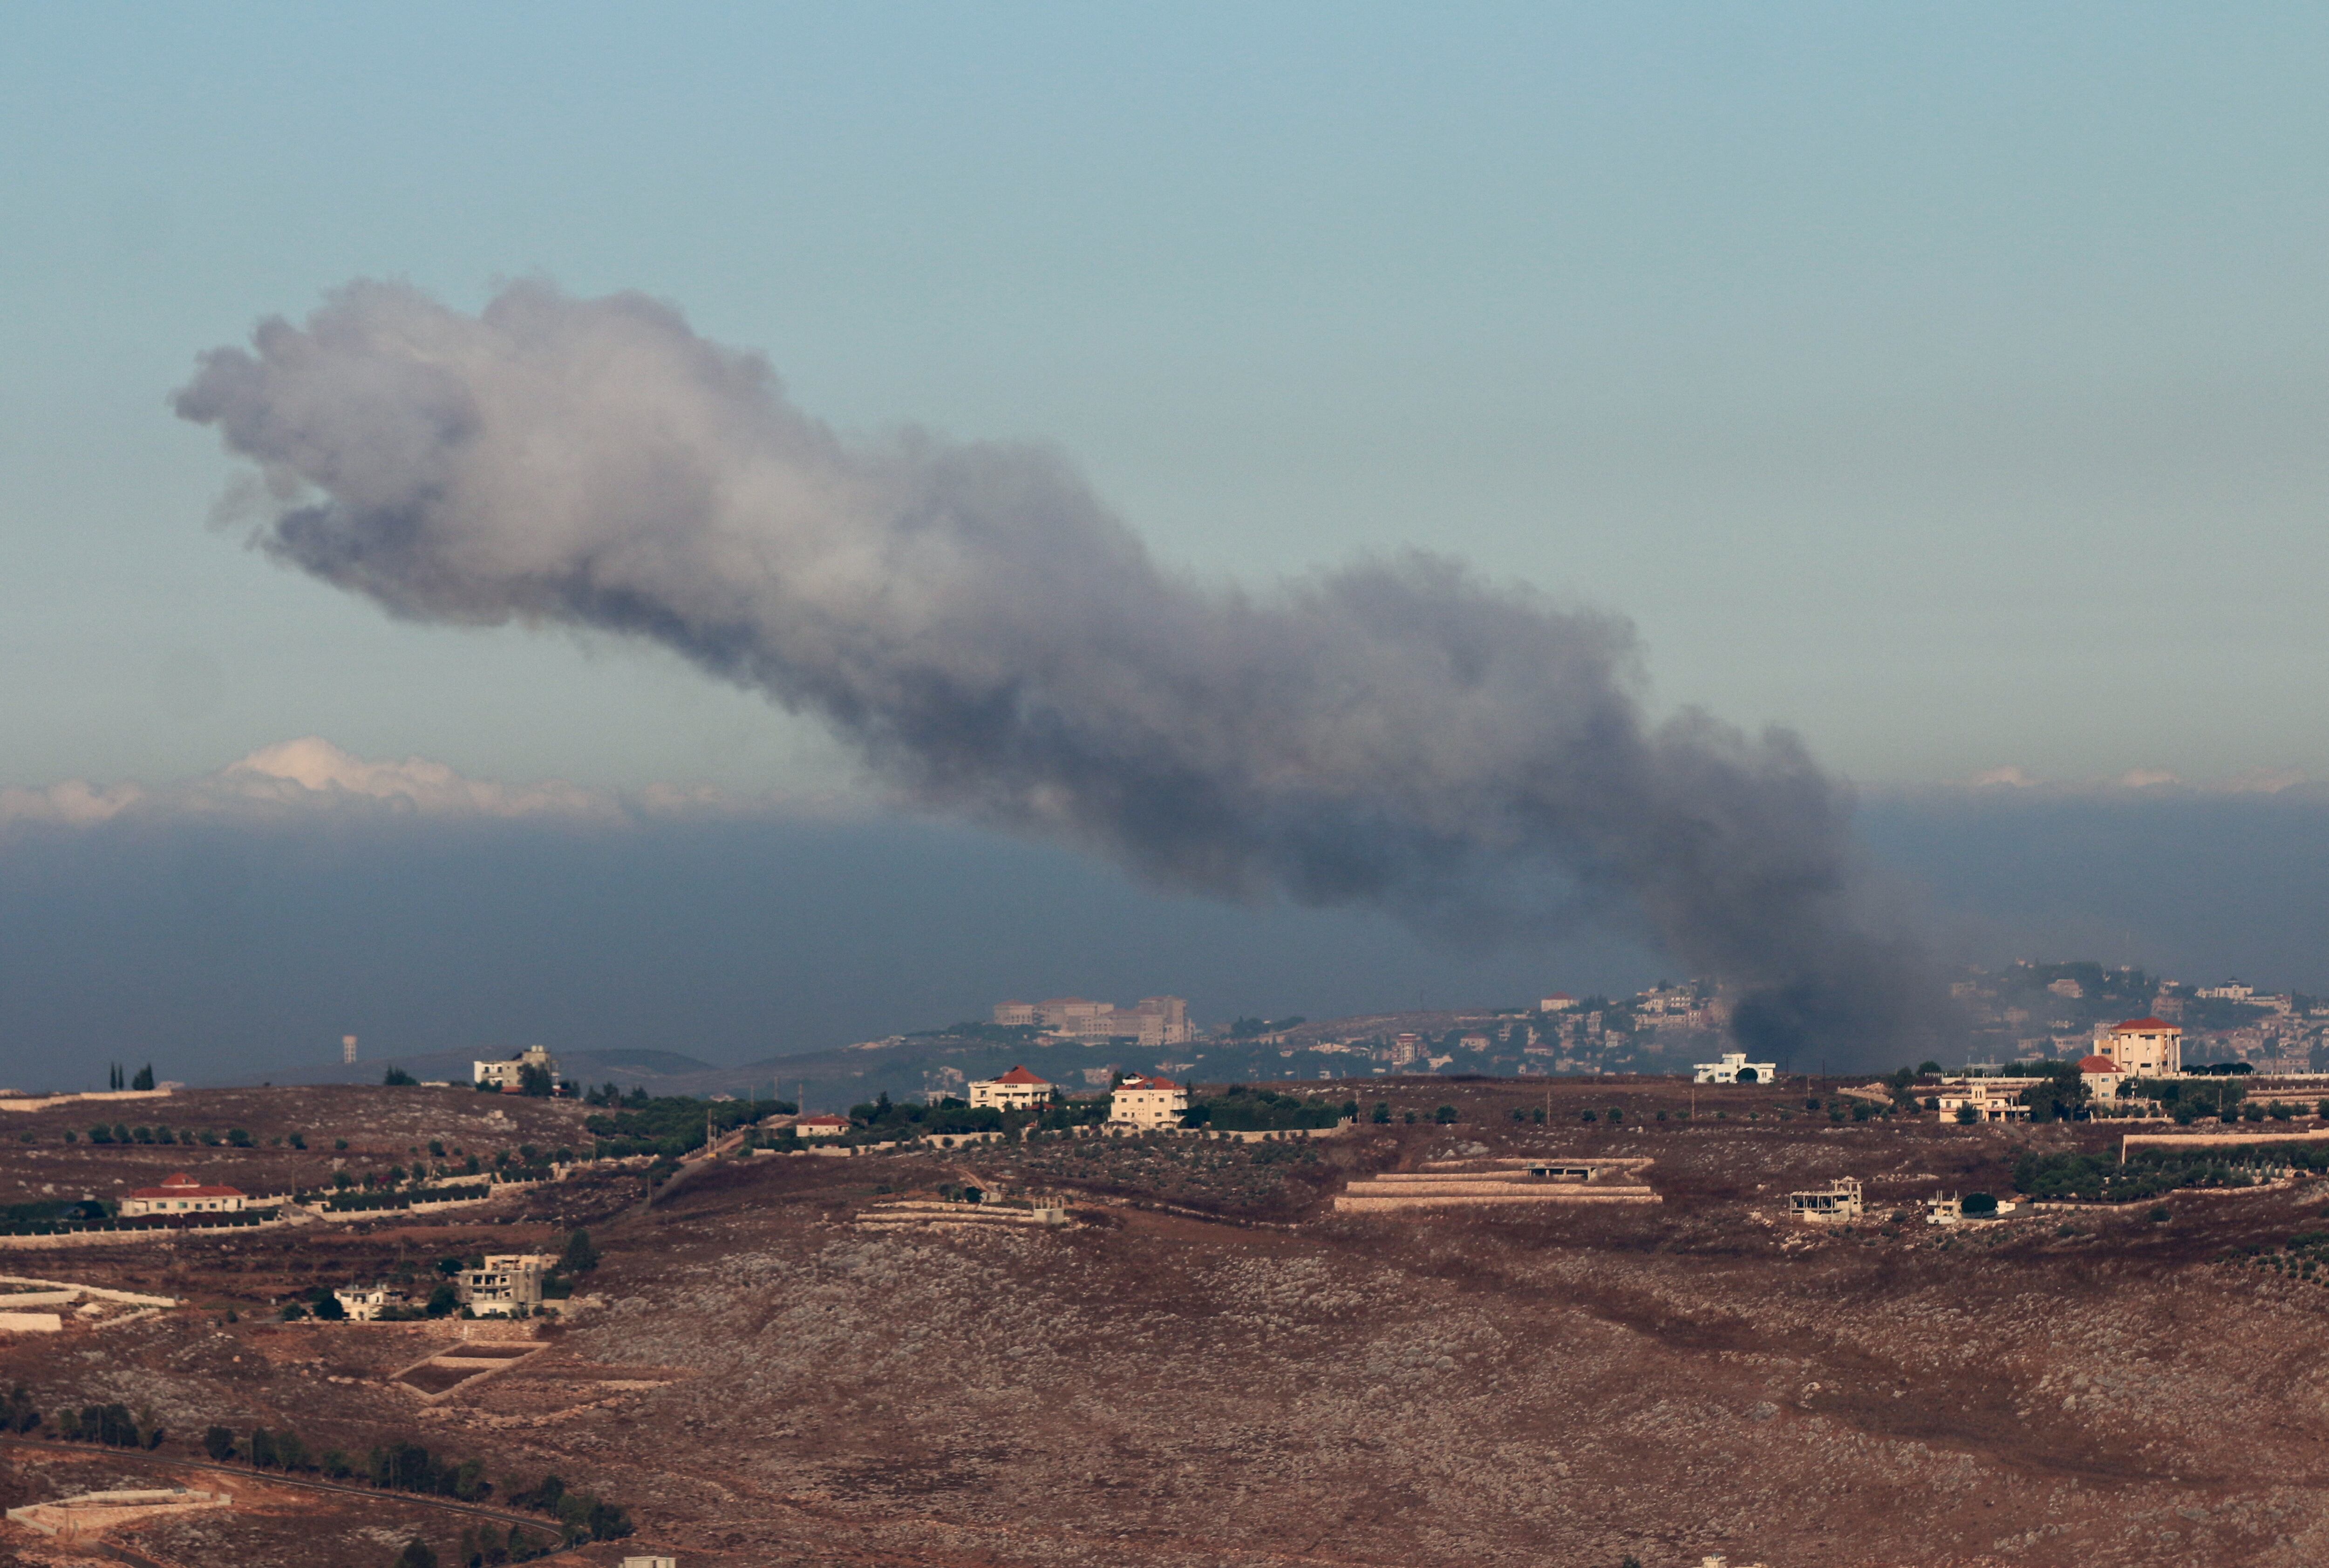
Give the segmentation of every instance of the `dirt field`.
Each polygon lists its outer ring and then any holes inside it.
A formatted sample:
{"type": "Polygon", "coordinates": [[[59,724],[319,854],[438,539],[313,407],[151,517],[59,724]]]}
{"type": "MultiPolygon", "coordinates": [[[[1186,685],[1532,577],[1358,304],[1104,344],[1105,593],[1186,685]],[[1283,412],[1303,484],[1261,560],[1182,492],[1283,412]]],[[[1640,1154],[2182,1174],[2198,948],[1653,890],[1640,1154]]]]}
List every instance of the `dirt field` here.
{"type": "MultiPolygon", "coordinates": [[[[1367,1083],[1395,1119],[1313,1144],[1229,1145],[1166,1138],[722,1164],[644,1207],[639,1176],[590,1175],[455,1219],[388,1218],[342,1230],[10,1253],[5,1270],[185,1295],[194,1308],[0,1344],[0,1378],[25,1384],[41,1409],[120,1401],[169,1431],[158,1458],[197,1459],[203,1425],[295,1427],[312,1451],[407,1440],[484,1464],[501,1497],[552,1470],[632,1510],[635,1550],[676,1550],[684,1564],[1606,1564],[1745,1563],[2303,1564],[2329,1560],[2322,1344],[2329,1288],[2255,1267],[2239,1251],[2329,1225],[2320,1185],[2173,1196],[2166,1209],[2041,1214],[1949,1232],[1891,1220],[1936,1189],[2004,1193],[2023,1148],[2106,1148],[2107,1128],[1976,1129],[1829,1119],[1827,1086],[1708,1091],[1661,1080],[1367,1083]],[[585,1223],[606,1257],[546,1351],[433,1406],[385,1381],[458,1334],[457,1324],[315,1326],[267,1321],[286,1290],[429,1268],[438,1256],[552,1244],[585,1223]],[[1326,1203],[1348,1176],[1456,1155],[1645,1155],[1664,1204],[1642,1209],[1332,1217],[1326,1203]],[[866,1205],[958,1185],[1055,1197],[1075,1215],[1065,1228],[866,1233],[848,1222],[866,1205]],[[1784,1218],[1784,1194],[1850,1174],[1869,1184],[1869,1222],[1816,1232],[1784,1218]]],[[[269,1502],[127,1540],[159,1562],[385,1565],[414,1527],[455,1551],[463,1524],[394,1497],[327,1497],[249,1478],[269,1502]]],[[[246,1123],[412,1146],[413,1091],[244,1091],[246,1123]]],[[[0,1462],[12,1500],[60,1494],[63,1471],[128,1465],[87,1448],[0,1462]]],[[[0,1147],[0,1179],[46,1179],[54,1145],[0,1147]]],[[[486,1146],[484,1129],[429,1129],[486,1146]]]]}

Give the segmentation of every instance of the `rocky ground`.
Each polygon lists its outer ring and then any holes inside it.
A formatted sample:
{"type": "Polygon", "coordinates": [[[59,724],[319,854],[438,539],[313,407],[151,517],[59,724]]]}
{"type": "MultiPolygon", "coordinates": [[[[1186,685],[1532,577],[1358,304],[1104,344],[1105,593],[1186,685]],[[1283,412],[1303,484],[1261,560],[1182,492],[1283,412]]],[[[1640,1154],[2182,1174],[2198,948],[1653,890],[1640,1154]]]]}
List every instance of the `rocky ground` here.
{"type": "MultiPolygon", "coordinates": [[[[24,1382],[42,1408],[121,1400],[171,1431],[157,1456],[199,1457],[186,1438],[212,1421],[296,1426],[314,1449],[404,1439],[485,1463],[505,1494],[550,1470],[629,1507],[640,1528],[629,1549],[676,1550],[683,1563],[1172,1564],[1683,1564],[1717,1552],[1740,1563],[2299,1564],[2329,1560],[2321,1346],[2329,1288],[2255,1266],[2246,1251],[2324,1228],[2323,1188],[2176,1195],[2165,1208],[2049,1212],[1946,1233],[1901,1216],[1931,1190],[2004,1192],[2023,1147],[2103,1147],[2107,1128],[1994,1129],[1831,1119],[1828,1088],[1701,1090],[1618,1081],[1372,1084],[1394,1120],[1311,1145],[1164,1140],[734,1162],[679,1183],[649,1208],[637,1176],[589,1176],[442,1227],[413,1219],[321,1236],[61,1252],[14,1270],[176,1290],[200,1308],[0,1348],[0,1376],[24,1382]],[[457,1327],[268,1323],[268,1298],[325,1276],[410,1266],[447,1252],[551,1243],[587,1223],[606,1258],[545,1353],[434,1406],[386,1382],[457,1327]],[[1325,1203],[1347,1176],[1448,1155],[1645,1154],[1664,1204],[1642,1209],[1336,1218],[1325,1203]],[[962,1183],[1057,1198],[1076,1216],[1065,1229],[866,1233],[848,1223],[865,1205],[962,1183]],[[1783,1195],[1842,1174],[1869,1183],[1871,1220],[1846,1232],[1790,1225],[1783,1195]]],[[[316,1500],[275,1487],[266,1505],[152,1532],[138,1547],[160,1562],[385,1565],[411,1528],[456,1551],[463,1524],[390,1497],[316,1500]]],[[[97,1457],[0,1463],[16,1501],[97,1457]]]]}

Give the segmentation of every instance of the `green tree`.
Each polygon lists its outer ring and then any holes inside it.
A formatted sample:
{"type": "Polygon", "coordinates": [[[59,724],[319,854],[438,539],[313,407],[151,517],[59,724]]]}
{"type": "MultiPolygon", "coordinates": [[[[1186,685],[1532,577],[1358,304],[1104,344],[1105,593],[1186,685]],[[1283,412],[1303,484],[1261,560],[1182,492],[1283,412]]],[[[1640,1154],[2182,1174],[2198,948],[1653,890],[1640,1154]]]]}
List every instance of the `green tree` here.
{"type": "Polygon", "coordinates": [[[426,1542],[417,1536],[410,1540],[395,1563],[395,1568],[437,1568],[437,1556],[426,1542]]]}
{"type": "Polygon", "coordinates": [[[156,1086],[156,1079],[153,1067],[149,1063],[138,1072],[131,1086],[135,1090],[144,1091],[153,1091],[156,1086]]]}
{"type": "Polygon", "coordinates": [[[561,1258],[561,1268],[568,1273],[578,1275],[587,1273],[595,1269],[599,1261],[599,1255],[586,1229],[578,1228],[570,1235],[561,1258]]]}
{"type": "Polygon", "coordinates": [[[278,1454],[274,1436],[266,1427],[254,1428],[249,1441],[249,1458],[254,1468],[271,1469],[278,1465],[278,1454]]]}
{"type": "Polygon", "coordinates": [[[235,1439],[231,1430],[223,1426],[212,1425],[206,1430],[203,1440],[204,1450],[212,1461],[224,1462],[234,1458],[236,1451],[235,1439]]]}
{"type": "Polygon", "coordinates": [[[1456,1123],[1457,1119],[1457,1109],[1451,1105],[1441,1105],[1435,1113],[1435,1121],[1440,1125],[1451,1125],[1456,1123]]]}
{"type": "Polygon", "coordinates": [[[400,1067],[392,1065],[386,1070],[382,1082],[384,1086],[392,1087],[416,1086],[418,1082],[412,1075],[400,1067]]]}
{"type": "Polygon", "coordinates": [[[524,1063],[520,1066],[519,1085],[521,1095],[540,1098],[551,1097],[554,1093],[555,1084],[552,1073],[547,1068],[531,1063],[524,1063]]]}
{"type": "Polygon", "coordinates": [[[442,1318],[458,1310],[459,1301],[457,1289],[449,1280],[438,1285],[427,1299],[424,1309],[429,1318],[442,1318]]]}

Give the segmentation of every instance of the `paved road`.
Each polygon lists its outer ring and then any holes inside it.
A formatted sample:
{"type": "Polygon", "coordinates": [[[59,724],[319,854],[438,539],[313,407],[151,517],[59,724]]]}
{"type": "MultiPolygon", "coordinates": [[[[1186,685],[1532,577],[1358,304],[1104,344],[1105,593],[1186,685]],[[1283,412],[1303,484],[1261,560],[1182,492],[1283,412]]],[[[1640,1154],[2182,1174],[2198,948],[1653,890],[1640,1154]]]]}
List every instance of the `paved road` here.
{"type": "MultiPolygon", "coordinates": [[[[352,1496],[376,1501],[386,1499],[523,1526],[555,1535],[558,1527],[539,1516],[438,1497],[293,1477],[279,1471],[260,1471],[252,1467],[172,1457],[140,1450],[0,1435],[0,1446],[52,1452],[79,1452],[159,1467],[207,1470],[280,1486],[352,1496]]],[[[115,1547],[112,1553],[120,1560],[148,1568],[159,1567],[126,1548],[115,1547]]]]}

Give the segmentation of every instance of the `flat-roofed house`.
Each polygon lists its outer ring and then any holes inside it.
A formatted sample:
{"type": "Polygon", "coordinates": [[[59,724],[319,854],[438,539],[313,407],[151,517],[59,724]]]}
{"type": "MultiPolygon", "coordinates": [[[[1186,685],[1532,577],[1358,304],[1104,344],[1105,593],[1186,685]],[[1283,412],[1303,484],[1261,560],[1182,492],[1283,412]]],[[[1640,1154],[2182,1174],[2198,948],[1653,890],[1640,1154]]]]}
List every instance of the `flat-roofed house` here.
{"type": "Polygon", "coordinates": [[[542,1279],[558,1260],[543,1254],[486,1255],[481,1268],[463,1270],[457,1287],[462,1300],[478,1316],[516,1316],[522,1310],[539,1307],[543,1299],[542,1279]]]}
{"type": "Polygon", "coordinates": [[[1053,1085],[1023,1065],[1016,1065],[996,1079],[973,1082],[968,1086],[970,1105],[974,1108],[988,1107],[1003,1110],[1034,1109],[1050,1104],[1054,1095],[1053,1085]]]}
{"type": "Polygon", "coordinates": [[[1862,1218],[1865,1208],[1862,1180],[1853,1176],[1834,1179],[1828,1188],[1795,1192],[1788,1195],[1790,1214],[1806,1222],[1815,1223],[1843,1223],[1862,1218]]]}
{"type": "Polygon", "coordinates": [[[514,1093],[522,1091],[525,1069],[535,1068],[547,1074],[554,1084],[557,1074],[556,1060],[545,1046],[535,1044],[504,1060],[473,1060],[473,1082],[481,1085],[489,1084],[504,1092],[514,1093]]]}
{"type": "Polygon", "coordinates": [[[123,1217],[204,1213],[240,1212],[246,1208],[248,1200],[246,1194],[231,1186],[204,1185],[184,1172],[172,1174],[158,1186],[133,1189],[123,1200],[120,1212],[123,1217]]]}
{"type": "Polygon", "coordinates": [[[391,1305],[401,1305],[405,1299],[402,1293],[392,1291],[382,1286],[336,1288],[333,1292],[350,1321],[377,1321],[391,1305]]]}
{"type": "Polygon", "coordinates": [[[1117,1086],[1111,1095],[1109,1123],[1139,1128],[1178,1127],[1191,1102],[1187,1087],[1160,1077],[1134,1077],[1117,1086]]]}
{"type": "Polygon", "coordinates": [[[1693,1080],[1700,1083],[1771,1083],[1777,1079],[1777,1067],[1775,1063],[1749,1063],[1743,1052],[1723,1053],[1717,1063],[1694,1064],[1693,1080]]]}

